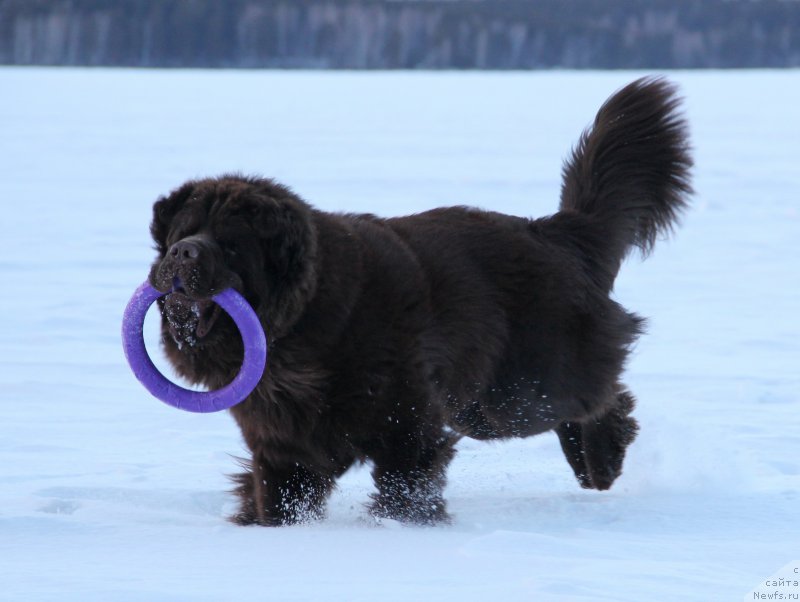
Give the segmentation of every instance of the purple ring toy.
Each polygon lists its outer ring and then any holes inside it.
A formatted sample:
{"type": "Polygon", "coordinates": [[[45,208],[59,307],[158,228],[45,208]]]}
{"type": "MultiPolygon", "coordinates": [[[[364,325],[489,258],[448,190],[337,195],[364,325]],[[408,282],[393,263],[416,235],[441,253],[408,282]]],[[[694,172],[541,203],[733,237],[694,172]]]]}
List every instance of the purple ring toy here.
{"type": "Polygon", "coordinates": [[[261,379],[266,364],[267,346],[264,331],[253,309],[237,291],[229,288],[213,296],[212,300],[222,307],[236,323],[242,337],[244,352],[244,358],[241,369],[233,381],[221,389],[203,392],[186,389],[171,382],[159,372],[148,355],[144,342],[143,331],[145,316],[150,306],[159,298],[166,295],[145,282],[135,291],[124,312],[122,327],[123,346],[126,358],[135,376],[151,394],[168,405],[187,411],[202,413],[214,412],[229,408],[243,401],[253,390],[261,379]]]}

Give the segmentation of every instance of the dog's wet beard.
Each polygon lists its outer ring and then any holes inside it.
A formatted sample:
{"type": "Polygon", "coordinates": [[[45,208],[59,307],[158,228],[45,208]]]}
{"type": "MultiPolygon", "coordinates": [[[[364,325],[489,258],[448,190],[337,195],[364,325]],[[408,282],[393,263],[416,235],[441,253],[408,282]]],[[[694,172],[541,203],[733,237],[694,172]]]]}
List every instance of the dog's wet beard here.
{"type": "Polygon", "coordinates": [[[220,315],[221,310],[220,306],[210,300],[194,300],[180,292],[173,292],[165,297],[164,310],[164,318],[166,319],[169,332],[176,344],[180,347],[187,345],[194,347],[201,343],[211,331],[220,315]]]}

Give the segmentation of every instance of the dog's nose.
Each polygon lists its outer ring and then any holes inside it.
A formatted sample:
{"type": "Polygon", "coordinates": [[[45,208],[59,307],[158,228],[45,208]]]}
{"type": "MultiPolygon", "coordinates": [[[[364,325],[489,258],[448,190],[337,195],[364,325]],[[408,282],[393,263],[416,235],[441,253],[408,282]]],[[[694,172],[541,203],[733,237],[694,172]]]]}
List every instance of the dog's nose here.
{"type": "Polygon", "coordinates": [[[168,251],[168,255],[180,263],[190,262],[197,260],[200,254],[200,248],[197,242],[185,239],[174,243],[168,251]]]}

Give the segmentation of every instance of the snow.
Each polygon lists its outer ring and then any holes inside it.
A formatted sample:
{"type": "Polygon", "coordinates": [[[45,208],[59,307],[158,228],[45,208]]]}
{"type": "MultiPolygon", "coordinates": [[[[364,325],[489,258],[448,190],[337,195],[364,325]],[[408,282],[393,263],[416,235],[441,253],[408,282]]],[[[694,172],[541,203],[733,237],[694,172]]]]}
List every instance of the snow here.
{"type": "MultiPolygon", "coordinates": [[[[198,415],[177,411],[149,397],[125,365],[119,335],[122,310],[154,257],[148,232],[152,202],[188,178],[234,171],[274,176],[323,209],[398,214],[449,204],[470,204],[520,215],[546,215],[557,206],[561,161],[607,95],[641,73],[360,73],[0,69],[0,201],[2,205],[0,339],[0,600],[118,601],[305,600],[753,600],[752,589],[800,556],[800,268],[800,171],[796,152],[800,133],[800,71],[671,72],[686,96],[697,161],[695,203],[681,228],[645,262],[634,257],[624,265],[615,293],[620,302],[650,319],[649,333],[638,345],[625,378],[637,396],[641,434],[629,451],[624,474],[609,493],[580,490],[552,434],[494,445],[464,440],[449,472],[447,496],[454,521],[449,527],[415,528],[370,522],[363,509],[372,487],[366,467],[345,474],[322,522],[277,529],[235,527],[223,519],[234,507],[227,478],[244,446],[229,414],[198,415]]],[[[146,324],[148,347],[159,358],[153,315],[146,324]]]]}

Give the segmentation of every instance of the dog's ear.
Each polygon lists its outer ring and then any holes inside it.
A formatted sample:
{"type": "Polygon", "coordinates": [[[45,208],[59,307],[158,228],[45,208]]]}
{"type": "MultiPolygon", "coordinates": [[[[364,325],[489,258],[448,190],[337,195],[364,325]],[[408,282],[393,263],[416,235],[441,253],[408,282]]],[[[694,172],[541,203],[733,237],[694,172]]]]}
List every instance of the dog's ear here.
{"type": "Polygon", "coordinates": [[[270,283],[270,290],[265,296],[266,304],[263,309],[269,313],[268,319],[277,331],[290,327],[302,313],[308,300],[314,295],[317,283],[317,234],[312,208],[286,188],[269,180],[257,196],[256,202],[250,205],[250,218],[261,240],[267,276],[270,283]]]}
{"type": "Polygon", "coordinates": [[[258,201],[250,206],[251,217],[264,246],[265,258],[270,271],[278,282],[293,283],[302,278],[309,265],[314,263],[316,255],[316,234],[313,224],[310,207],[285,188],[273,184],[269,196],[259,195],[258,201]]]}
{"type": "Polygon", "coordinates": [[[195,186],[195,182],[187,182],[166,196],[160,197],[155,203],[153,207],[153,217],[150,227],[150,231],[158,252],[162,255],[166,254],[167,246],[167,239],[169,232],[171,223],[173,218],[186,201],[192,196],[195,186]]]}

